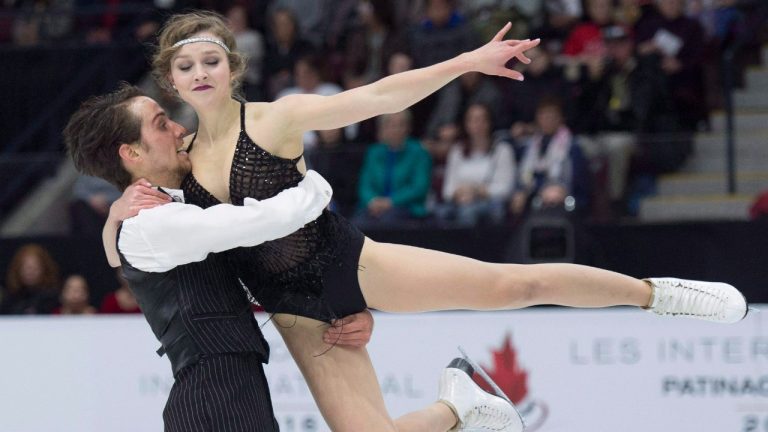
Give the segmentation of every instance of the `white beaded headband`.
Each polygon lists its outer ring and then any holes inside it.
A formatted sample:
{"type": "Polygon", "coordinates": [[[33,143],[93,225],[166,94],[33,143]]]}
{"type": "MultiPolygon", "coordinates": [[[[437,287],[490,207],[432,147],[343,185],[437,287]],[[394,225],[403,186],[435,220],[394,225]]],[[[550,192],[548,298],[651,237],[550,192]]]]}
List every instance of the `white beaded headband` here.
{"type": "Polygon", "coordinates": [[[175,43],[171,48],[176,48],[187,44],[201,42],[207,42],[214,43],[218,45],[224,49],[227,53],[231,52],[229,48],[225,43],[220,40],[214,38],[208,37],[194,37],[190,38],[184,39],[175,43]]]}

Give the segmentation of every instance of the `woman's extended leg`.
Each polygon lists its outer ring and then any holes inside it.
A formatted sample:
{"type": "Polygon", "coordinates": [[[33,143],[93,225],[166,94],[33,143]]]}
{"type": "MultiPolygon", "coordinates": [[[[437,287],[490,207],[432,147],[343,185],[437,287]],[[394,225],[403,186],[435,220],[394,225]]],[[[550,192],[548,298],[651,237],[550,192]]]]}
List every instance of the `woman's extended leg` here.
{"type": "Polygon", "coordinates": [[[369,307],[392,312],[410,312],[436,310],[465,309],[485,310],[518,308],[541,304],[551,304],[579,307],[603,307],[621,305],[648,307],[658,315],[685,316],[723,323],[737,322],[747,316],[748,306],[743,295],[733,286],[723,283],[694,281],[671,278],[653,278],[646,281],[602,269],[572,264],[493,264],[455,255],[403,245],[379,243],[366,239],[359,262],[361,270],[358,275],[362,292],[369,307]]]}
{"type": "Polygon", "coordinates": [[[442,403],[435,403],[422,410],[411,413],[394,421],[388,415],[378,381],[367,351],[361,348],[332,347],[322,342],[322,336],[327,327],[324,323],[306,318],[279,314],[274,316],[275,326],[280,332],[306,380],[313,395],[327,423],[333,431],[360,431],[413,432],[448,431],[456,422],[456,418],[448,406],[442,403]]]}
{"type": "Polygon", "coordinates": [[[395,244],[379,243],[366,239],[360,261],[359,279],[368,307],[393,312],[410,312],[461,309],[490,310],[520,308],[540,304],[553,304],[580,307],[604,307],[618,305],[648,306],[651,296],[651,286],[644,281],[606,270],[573,264],[541,264],[529,265],[488,263],[456,255],[425,249],[395,244]]]}

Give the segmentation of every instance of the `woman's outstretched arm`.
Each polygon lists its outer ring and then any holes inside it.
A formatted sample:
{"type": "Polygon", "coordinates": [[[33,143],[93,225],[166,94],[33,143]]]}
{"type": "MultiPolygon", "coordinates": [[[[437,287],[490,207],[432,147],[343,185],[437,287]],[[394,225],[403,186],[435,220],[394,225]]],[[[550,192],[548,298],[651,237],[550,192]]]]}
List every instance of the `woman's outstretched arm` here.
{"type": "Polygon", "coordinates": [[[525,51],[538,45],[540,40],[502,40],[511,25],[507,23],[490,42],[477,49],[432,66],[408,71],[386,77],[371,84],[350,90],[331,96],[323,96],[302,94],[284,97],[274,103],[274,113],[289,130],[296,134],[311,130],[322,130],[343,127],[378,115],[402,111],[436,91],[464,73],[472,71],[522,80],[522,74],[505,66],[510,59],[515,58],[524,63],[529,63],[530,59],[525,56],[525,51]]]}

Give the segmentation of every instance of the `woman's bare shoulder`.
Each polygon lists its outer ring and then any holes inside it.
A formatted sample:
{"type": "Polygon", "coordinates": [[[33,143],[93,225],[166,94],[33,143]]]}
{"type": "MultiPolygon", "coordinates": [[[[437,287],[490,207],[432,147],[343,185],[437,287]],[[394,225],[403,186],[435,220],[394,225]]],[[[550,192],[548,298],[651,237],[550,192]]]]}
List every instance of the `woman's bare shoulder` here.
{"type": "Polygon", "coordinates": [[[290,121],[289,110],[282,99],[272,102],[250,102],[246,104],[246,124],[257,126],[261,130],[271,131],[280,135],[284,135],[289,132],[286,128],[290,121]]]}
{"type": "Polygon", "coordinates": [[[294,157],[297,153],[301,153],[301,134],[291,130],[288,126],[288,118],[280,101],[273,102],[250,102],[246,104],[246,130],[253,140],[270,152],[281,157],[294,157]]]}
{"type": "Polygon", "coordinates": [[[271,102],[250,102],[246,103],[247,114],[250,118],[261,117],[266,117],[270,119],[270,122],[275,121],[287,120],[290,115],[295,109],[296,105],[306,104],[308,100],[307,96],[315,96],[304,94],[292,94],[271,102]]]}
{"type": "Polygon", "coordinates": [[[248,120],[258,120],[265,116],[269,115],[272,110],[271,109],[274,103],[272,102],[246,102],[246,115],[248,120]]]}

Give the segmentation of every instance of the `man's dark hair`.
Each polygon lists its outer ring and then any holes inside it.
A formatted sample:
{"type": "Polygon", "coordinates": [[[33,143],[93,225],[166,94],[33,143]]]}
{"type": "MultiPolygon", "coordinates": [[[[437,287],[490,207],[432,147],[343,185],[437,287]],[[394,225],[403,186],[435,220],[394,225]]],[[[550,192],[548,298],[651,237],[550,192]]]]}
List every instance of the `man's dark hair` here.
{"type": "Polygon", "coordinates": [[[73,114],[63,132],[64,139],[75,166],[82,173],[103,178],[123,190],[130,185],[132,177],[122,164],[118,151],[121,144],[139,142],[141,135],[141,118],[129,110],[132,99],[145,95],[140,89],[123,82],[116,91],[103,95],[93,97],[82,103],[79,109],[73,114]]]}

